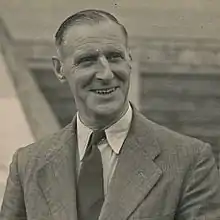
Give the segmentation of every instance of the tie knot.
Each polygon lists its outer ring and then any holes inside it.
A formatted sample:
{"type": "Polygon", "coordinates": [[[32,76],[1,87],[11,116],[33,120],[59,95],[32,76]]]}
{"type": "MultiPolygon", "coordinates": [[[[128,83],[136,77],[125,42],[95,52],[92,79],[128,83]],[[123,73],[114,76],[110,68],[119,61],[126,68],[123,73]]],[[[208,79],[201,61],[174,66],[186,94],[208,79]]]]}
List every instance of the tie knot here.
{"type": "Polygon", "coordinates": [[[105,135],[105,131],[103,130],[96,130],[98,131],[93,131],[93,133],[91,135],[91,145],[97,145],[100,141],[106,137],[105,135]]]}

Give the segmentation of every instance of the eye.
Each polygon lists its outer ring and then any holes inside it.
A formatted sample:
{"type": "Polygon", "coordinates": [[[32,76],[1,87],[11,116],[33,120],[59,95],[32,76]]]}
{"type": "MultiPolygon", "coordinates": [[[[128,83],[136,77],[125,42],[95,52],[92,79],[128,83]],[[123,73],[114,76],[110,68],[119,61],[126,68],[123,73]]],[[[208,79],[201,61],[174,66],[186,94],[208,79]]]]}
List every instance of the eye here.
{"type": "Polygon", "coordinates": [[[77,66],[81,65],[84,66],[89,66],[93,64],[97,61],[97,56],[95,55],[89,55],[87,56],[81,57],[75,60],[75,61],[74,65],[77,66]]]}
{"type": "Polygon", "coordinates": [[[122,60],[123,58],[124,60],[124,55],[122,53],[118,52],[111,52],[107,54],[106,53],[106,57],[108,61],[113,62],[117,62],[122,60]]]}

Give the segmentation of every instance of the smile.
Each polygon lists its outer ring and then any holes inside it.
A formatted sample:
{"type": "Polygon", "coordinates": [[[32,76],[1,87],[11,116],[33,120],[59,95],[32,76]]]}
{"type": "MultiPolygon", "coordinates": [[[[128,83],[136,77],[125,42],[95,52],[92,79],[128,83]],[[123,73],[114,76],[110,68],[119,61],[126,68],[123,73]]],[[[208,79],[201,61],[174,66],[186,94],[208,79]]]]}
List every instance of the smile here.
{"type": "Polygon", "coordinates": [[[115,90],[119,87],[112,87],[114,88],[109,88],[103,89],[91,90],[95,93],[101,95],[107,95],[113,93],[115,91],[117,91],[115,90]]]}

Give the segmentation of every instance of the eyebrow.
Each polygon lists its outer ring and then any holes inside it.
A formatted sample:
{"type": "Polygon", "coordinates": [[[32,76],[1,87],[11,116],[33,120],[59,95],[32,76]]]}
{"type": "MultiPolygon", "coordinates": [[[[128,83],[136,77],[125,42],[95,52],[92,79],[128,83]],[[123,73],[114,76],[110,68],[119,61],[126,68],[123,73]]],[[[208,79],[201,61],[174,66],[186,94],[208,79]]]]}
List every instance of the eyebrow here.
{"type": "Polygon", "coordinates": [[[74,56],[78,58],[79,58],[89,55],[87,56],[92,55],[98,55],[99,54],[98,51],[94,50],[88,50],[84,51],[82,53],[82,51],[74,53],[74,56]]]}
{"type": "MultiPolygon", "coordinates": [[[[87,56],[92,56],[97,55],[101,52],[99,50],[89,49],[87,50],[86,50],[82,52],[81,51],[75,52],[74,56],[78,58],[76,59],[87,56]]],[[[103,52],[102,50],[101,53],[106,54],[113,52],[122,53],[120,54],[125,54],[125,52],[122,48],[116,47],[107,47],[109,48],[105,48],[103,52]]]]}

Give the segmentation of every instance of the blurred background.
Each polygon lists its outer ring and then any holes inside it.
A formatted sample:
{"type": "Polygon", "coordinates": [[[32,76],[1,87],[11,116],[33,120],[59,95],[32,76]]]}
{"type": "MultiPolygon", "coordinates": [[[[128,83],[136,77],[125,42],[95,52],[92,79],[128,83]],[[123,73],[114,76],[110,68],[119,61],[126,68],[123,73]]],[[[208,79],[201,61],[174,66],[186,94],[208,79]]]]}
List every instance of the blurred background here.
{"type": "Polygon", "coordinates": [[[77,1],[73,0],[0,0],[0,128],[0,205],[3,194],[10,161],[15,150],[39,139],[48,134],[56,131],[70,122],[76,110],[70,90],[66,84],[60,84],[53,74],[52,68],[51,57],[56,54],[53,42],[53,36],[58,27],[66,17],[80,10],[88,8],[97,8],[106,10],[113,13],[127,28],[130,36],[130,45],[134,60],[133,64],[134,68],[130,93],[130,98],[139,110],[150,119],[181,133],[196,137],[212,144],[214,154],[218,163],[220,144],[220,0],[214,0],[134,0],[94,0],[90,1],[84,0],[77,1]]]}

